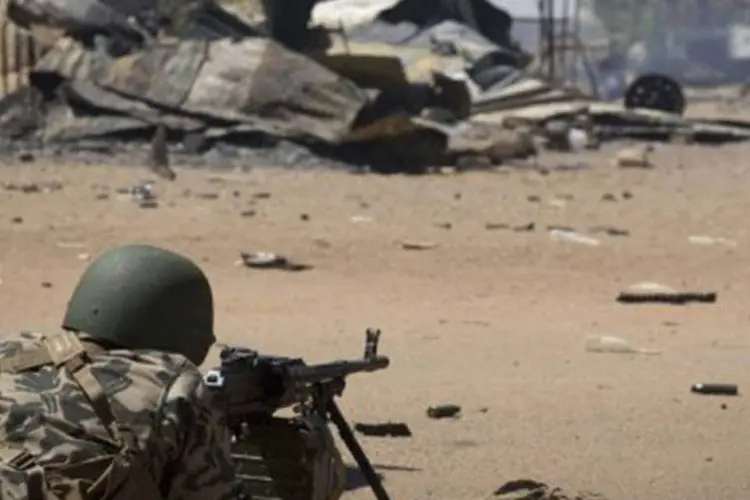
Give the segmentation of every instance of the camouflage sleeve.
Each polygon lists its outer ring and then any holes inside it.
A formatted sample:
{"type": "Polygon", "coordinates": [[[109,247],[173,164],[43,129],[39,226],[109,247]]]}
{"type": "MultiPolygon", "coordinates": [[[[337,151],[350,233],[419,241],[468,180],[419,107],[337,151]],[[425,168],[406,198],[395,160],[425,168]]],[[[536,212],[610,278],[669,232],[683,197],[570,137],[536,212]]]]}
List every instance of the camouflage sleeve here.
{"type": "Polygon", "coordinates": [[[157,430],[161,442],[171,442],[173,447],[170,459],[166,465],[161,486],[166,495],[166,500],[222,500],[234,498],[234,489],[235,473],[230,454],[230,435],[223,416],[212,404],[212,398],[197,367],[186,361],[182,371],[166,394],[161,407],[161,428],[157,430]]]}

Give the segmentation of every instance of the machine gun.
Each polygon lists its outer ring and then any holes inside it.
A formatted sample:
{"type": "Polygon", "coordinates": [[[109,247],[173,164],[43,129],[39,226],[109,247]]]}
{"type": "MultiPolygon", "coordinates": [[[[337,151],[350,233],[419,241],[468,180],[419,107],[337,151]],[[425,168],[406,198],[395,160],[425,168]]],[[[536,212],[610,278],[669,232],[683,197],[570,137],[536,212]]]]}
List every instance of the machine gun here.
{"type": "Polygon", "coordinates": [[[221,366],[206,373],[204,380],[226,413],[233,438],[233,456],[244,491],[252,498],[268,498],[310,500],[328,500],[340,496],[344,489],[344,473],[343,464],[330,434],[328,423],[332,422],[378,500],[389,500],[389,496],[334,399],[343,393],[346,377],[355,373],[377,371],[387,368],[390,362],[388,357],[378,355],[379,330],[367,329],[364,358],[309,365],[299,358],[263,355],[253,350],[241,347],[225,346],[220,354],[221,366]],[[293,406],[296,416],[292,419],[275,417],[276,410],[293,406]]]}

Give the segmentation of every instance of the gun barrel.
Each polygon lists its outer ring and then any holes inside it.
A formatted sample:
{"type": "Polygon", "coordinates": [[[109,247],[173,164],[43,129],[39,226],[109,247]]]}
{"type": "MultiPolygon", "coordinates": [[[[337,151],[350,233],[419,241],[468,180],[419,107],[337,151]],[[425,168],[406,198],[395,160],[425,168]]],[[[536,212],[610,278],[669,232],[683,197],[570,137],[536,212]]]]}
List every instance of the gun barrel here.
{"type": "Polygon", "coordinates": [[[302,365],[289,367],[286,375],[289,379],[299,383],[313,382],[347,376],[355,373],[379,371],[388,367],[390,363],[390,359],[385,356],[375,356],[369,359],[336,361],[327,363],[306,366],[302,365]]]}

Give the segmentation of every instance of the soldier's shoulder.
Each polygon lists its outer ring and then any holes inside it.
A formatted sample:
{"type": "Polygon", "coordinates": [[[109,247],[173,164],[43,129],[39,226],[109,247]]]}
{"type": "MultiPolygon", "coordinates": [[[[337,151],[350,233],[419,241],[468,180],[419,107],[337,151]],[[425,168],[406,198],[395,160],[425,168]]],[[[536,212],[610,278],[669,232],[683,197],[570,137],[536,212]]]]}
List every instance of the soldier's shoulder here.
{"type": "Polygon", "coordinates": [[[123,377],[145,378],[153,381],[158,385],[168,386],[176,379],[187,374],[192,376],[199,370],[192,363],[183,356],[178,354],[152,350],[136,350],[116,349],[96,357],[95,365],[106,369],[112,373],[117,373],[123,377]]]}

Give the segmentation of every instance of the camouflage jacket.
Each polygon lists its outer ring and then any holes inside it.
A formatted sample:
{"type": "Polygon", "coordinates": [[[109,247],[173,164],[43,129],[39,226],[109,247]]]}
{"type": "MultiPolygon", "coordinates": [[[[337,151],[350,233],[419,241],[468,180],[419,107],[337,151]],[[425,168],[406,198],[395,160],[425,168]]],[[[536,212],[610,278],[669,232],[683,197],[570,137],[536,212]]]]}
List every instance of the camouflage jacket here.
{"type": "MultiPolygon", "coordinates": [[[[231,462],[229,432],[221,414],[214,409],[198,368],[182,356],[158,351],[113,350],[95,356],[91,365],[92,372],[104,389],[116,419],[131,426],[140,446],[149,458],[148,469],[166,500],[225,500],[233,497],[234,468],[231,462]]],[[[96,457],[104,453],[101,443],[70,433],[71,426],[55,424],[60,420],[84,428],[88,434],[101,435],[106,431],[79,387],[63,369],[45,366],[37,370],[16,374],[0,372],[0,432],[6,435],[8,441],[23,443],[26,450],[39,457],[40,464],[74,463],[96,457]]],[[[38,347],[43,334],[23,333],[17,336],[0,341],[0,359],[10,357],[21,351],[38,347]]]]}

